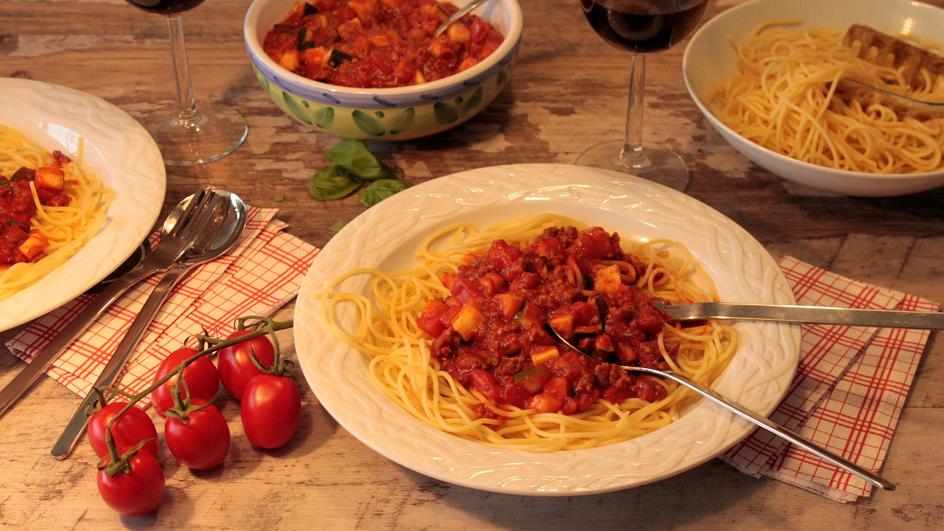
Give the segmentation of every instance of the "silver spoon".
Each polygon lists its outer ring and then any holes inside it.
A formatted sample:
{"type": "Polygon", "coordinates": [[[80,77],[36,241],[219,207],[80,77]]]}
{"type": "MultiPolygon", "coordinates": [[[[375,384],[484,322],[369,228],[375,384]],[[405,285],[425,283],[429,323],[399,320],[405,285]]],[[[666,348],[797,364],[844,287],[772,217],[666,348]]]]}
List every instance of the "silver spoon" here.
{"type": "MultiPolygon", "coordinates": [[[[816,445],[795,432],[725,398],[719,394],[681,375],[672,372],[638,366],[616,365],[626,371],[646,373],[666,378],[686,387],[723,407],[729,411],[775,435],[784,439],[851,473],[864,479],[879,488],[890,491],[895,490],[895,485],[889,481],[827,450],[816,445]]],[[[565,339],[551,326],[547,325],[547,331],[565,345],[579,354],[595,359],[587,353],[578,348],[565,339]]]]}
{"type": "Polygon", "coordinates": [[[25,367],[0,392],[0,416],[13,405],[16,401],[39,377],[71,342],[105,311],[114,301],[135,284],[154,273],[165,271],[175,264],[190,247],[198,234],[201,216],[206,216],[205,209],[211,197],[205,190],[195,196],[182,201],[172,210],[163,223],[161,240],[153,252],[126,274],[112,282],[75,318],[25,367]]]}
{"type": "MultiPolygon", "coordinates": [[[[179,263],[160,281],[144,304],[124,337],[97,380],[93,387],[103,389],[111,385],[118,376],[146,330],[175,285],[195,266],[219,257],[231,249],[244,229],[247,215],[246,205],[235,193],[219,190],[211,190],[212,200],[205,227],[196,238],[192,246],[184,255],[179,263]]],[[[97,399],[97,394],[92,390],[79,406],[53,447],[51,453],[54,458],[65,459],[70,454],[88,423],[88,411],[97,399]]]]}
{"type": "Polygon", "coordinates": [[[439,36],[451,25],[487,1],[488,0],[473,0],[451,15],[437,27],[432,36],[434,38],[439,36]]]}

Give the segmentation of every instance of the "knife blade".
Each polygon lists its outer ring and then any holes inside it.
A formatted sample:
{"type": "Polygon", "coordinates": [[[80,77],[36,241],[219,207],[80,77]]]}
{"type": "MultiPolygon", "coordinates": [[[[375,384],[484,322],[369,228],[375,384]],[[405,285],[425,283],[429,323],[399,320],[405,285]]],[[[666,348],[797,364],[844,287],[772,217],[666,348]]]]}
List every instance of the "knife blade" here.
{"type": "Polygon", "coordinates": [[[809,323],[893,328],[930,329],[937,330],[944,329],[944,313],[892,310],[879,310],[813,306],[718,303],[713,302],[671,305],[656,301],[656,307],[674,320],[720,319],[774,321],[798,323],[809,323]]]}

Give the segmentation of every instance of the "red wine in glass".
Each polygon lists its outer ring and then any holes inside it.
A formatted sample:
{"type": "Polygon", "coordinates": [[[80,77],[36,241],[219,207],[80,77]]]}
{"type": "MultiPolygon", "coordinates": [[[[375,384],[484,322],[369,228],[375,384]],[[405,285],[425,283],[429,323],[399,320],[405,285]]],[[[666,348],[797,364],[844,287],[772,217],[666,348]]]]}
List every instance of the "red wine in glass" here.
{"type": "Polygon", "coordinates": [[[248,126],[244,118],[234,109],[221,105],[202,103],[198,106],[192,88],[189,63],[183,34],[182,13],[200,5],[204,0],[127,0],[129,4],[148,12],[163,15],[167,18],[177,92],[175,106],[157,110],[145,118],[144,125],[159,146],[166,165],[192,165],[212,162],[232,153],[241,146],[248,136],[248,126]]]}
{"type": "Polygon", "coordinates": [[[126,0],[136,7],[151,13],[166,15],[178,14],[191,9],[201,4],[205,0],[126,0]]]}
{"type": "Polygon", "coordinates": [[[664,148],[642,148],[642,116],[645,79],[645,54],[659,52],[675,46],[695,30],[707,7],[707,0],[581,0],[585,17],[596,33],[613,46],[631,53],[630,88],[626,126],[623,140],[606,142],[590,148],[577,159],[578,164],[613,169],[637,175],[682,191],[688,185],[689,175],[685,161],[672,151],[664,148]]]}
{"type": "Polygon", "coordinates": [[[596,32],[613,46],[635,53],[647,53],[663,51],[674,46],[694,31],[707,7],[707,2],[703,0],[667,2],[623,2],[615,1],[611,2],[583,0],[586,18],[596,32]]]}

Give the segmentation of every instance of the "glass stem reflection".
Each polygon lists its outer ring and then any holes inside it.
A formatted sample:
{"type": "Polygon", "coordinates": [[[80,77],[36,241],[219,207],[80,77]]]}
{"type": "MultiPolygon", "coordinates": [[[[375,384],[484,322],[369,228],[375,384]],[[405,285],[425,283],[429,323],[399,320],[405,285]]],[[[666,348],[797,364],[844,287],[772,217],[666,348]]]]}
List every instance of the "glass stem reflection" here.
{"type": "Polygon", "coordinates": [[[196,119],[198,112],[191,81],[189,61],[183,31],[182,17],[178,15],[168,17],[168,23],[173,65],[177,90],[176,95],[177,101],[179,126],[190,128],[197,127],[196,119]]]}
{"type": "Polygon", "coordinates": [[[644,96],[646,69],[646,58],[644,54],[632,54],[630,60],[629,90],[627,115],[623,146],[619,155],[620,162],[627,168],[640,168],[646,166],[646,158],[642,147],[644,96]]]}

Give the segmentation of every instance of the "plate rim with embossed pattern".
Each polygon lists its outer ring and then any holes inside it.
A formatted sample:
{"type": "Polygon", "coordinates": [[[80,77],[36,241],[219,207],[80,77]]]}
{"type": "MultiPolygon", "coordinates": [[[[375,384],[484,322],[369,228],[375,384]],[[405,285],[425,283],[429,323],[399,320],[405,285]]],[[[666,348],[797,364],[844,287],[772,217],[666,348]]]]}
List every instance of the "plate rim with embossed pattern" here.
{"type": "Polygon", "coordinates": [[[100,98],[72,88],[40,81],[15,78],[0,78],[0,123],[11,127],[48,150],[58,150],[75,158],[81,150],[85,169],[97,175],[115,194],[103,227],[69,260],[36,282],[0,302],[0,331],[16,327],[63,305],[95,285],[123,263],[148,235],[160,213],[166,190],[166,174],[159,149],[144,127],[118,107],[100,98]]]}
{"type": "MultiPolygon", "coordinates": [[[[684,242],[713,278],[724,301],[793,304],[796,300],[776,262],[758,241],[726,216],[693,198],[641,178],[600,169],[560,164],[517,164],[473,169],[434,179],[405,190],[362,213],[332,238],[315,259],[300,289],[294,313],[294,338],[299,364],[320,405],[362,443],[395,462],[417,472],[453,484],[487,491],[526,495],[583,495],[631,488],[676,475],[721,454],[749,434],[753,426],[703,400],[670,425],[636,439],[592,449],[544,453],[496,448],[443,433],[410,416],[389,400],[367,377],[365,356],[326,331],[317,293],[340,274],[355,267],[393,268],[409,264],[417,243],[435,229],[460,220],[481,225],[530,213],[555,212],[620,233],[623,238],[669,237],[684,242]]],[[[769,414],[785,395],[799,359],[799,326],[784,323],[736,323],[740,341],[738,351],[714,386],[716,390],[763,414],[769,414]]],[[[342,309],[340,322],[351,322],[342,309]]],[[[351,289],[364,290],[363,282],[351,289]]]]}

